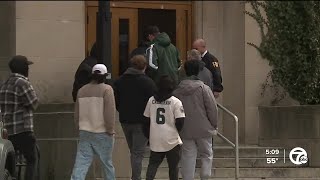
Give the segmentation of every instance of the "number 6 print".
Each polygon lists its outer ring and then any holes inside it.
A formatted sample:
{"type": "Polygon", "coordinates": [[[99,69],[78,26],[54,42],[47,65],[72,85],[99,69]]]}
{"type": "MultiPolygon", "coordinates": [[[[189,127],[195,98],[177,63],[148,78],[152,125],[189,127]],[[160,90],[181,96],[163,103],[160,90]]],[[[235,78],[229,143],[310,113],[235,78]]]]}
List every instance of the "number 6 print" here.
{"type": "Polygon", "coordinates": [[[165,124],[165,116],[163,114],[165,113],[165,109],[163,108],[158,108],[157,110],[156,119],[156,123],[159,124],[165,124]]]}

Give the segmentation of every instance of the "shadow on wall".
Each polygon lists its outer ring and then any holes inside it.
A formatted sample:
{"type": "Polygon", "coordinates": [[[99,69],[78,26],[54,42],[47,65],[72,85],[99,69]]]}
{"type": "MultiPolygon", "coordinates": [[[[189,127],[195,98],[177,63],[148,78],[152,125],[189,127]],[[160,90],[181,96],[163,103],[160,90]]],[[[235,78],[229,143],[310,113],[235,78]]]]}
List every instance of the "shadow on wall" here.
{"type": "Polygon", "coordinates": [[[290,97],[290,96],[282,87],[276,86],[271,82],[268,82],[266,85],[266,79],[265,82],[261,83],[260,84],[261,89],[260,90],[259,106],[293,106],[301,104],[296,100],[290,97]]]}
{"type": "Polygon", "coordinates": [[[32,83],[34,88],[36,92],[40,102],[43,103],[47,103],[49,99],[48,94],[49,84],[48,82],[44,82],[44,80],[40,80],[36,81],[32,83]]]}
{"type": "Polygon", "coordinates": [[[69,82],[67,87],[61,85],[61,81],[60,83],[56,82],[61,80],[56,80],[50,79],[52,80],[38,80],[32,81],[31,79],[31,82],[36,92],[38,97],[41,104],[46,104],[51,103],[49,104],[56,103],[68,103],[72,102],[72,84],[73,83],[69,82]]]}

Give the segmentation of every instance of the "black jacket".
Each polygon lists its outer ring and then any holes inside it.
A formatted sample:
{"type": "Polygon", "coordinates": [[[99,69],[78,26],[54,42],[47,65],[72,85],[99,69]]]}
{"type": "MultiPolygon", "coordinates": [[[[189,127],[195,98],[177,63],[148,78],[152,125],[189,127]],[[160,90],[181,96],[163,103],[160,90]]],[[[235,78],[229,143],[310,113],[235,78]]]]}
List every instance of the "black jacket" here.
{"type": "MultiPolygon", "coordinates": [[[[142,41],[137,48],[133,50],[130,54],[130,60],[133,56],[137,55],[141,55],[146,56],[146,51],[150,45],[150,42],[142,41]]],[[[151,78],[152,77],[153,77],[156,72],[150,67],[148,65],[147,68],[145,72],[146,75],[151,78]]]]}
{"type": "Polygon", "coordinates": [[[121,123],[143,123],[144,118],[143,114],[147,103],[149,99],[154,93],[156,90],[156,86],[151,78],[150,78],[143,73],[139,71],[132,68],[128,68],[126,72],[114,83],[114,90],[116,103],[116,107],[119,113],[119,118],[121,123]]]}
{"type": "Polygon", "coordinates": [[[147,48],[149,47],[149,43],[148,42],[144,42],[144,41],[140,43],[139,46],[130,53],[130,60],[133,56],[138,55],[145,55],[146,53],[147,48]]]}
{"type": "Polygon", "coordinates": [[[145,53],[147,49],[149,46],[148,42],[144,41],[143,41],[141,42],[140,42],[137,48],[136,48],[130,53],[129,57],[130,58],[125,61],[127,62],[120,62],[120,74],[122,74],[130,67],[130,63],[129,62],[132,57],[136,55],[145,55],[145,53]]]}
{"type": "Polygon", "coordinates": [[[205,62],[205,67],[211,71],[213,79],[213,91],[216,92],[222,92],[223,90],[222,79],[220,67],[219,63],[217,58],[208,52],[202,57],[202,61],[205,62]]]}
{"type": "Polygon", "coordinates": [[[81,63],[78,68],[75,74],[74,80],[72,94],[74,103],[76,101],[77,93],[80,88],[85,85],[89,83],[91,79],[92,69],[95,64],[97,64],[97,49],[96,42],[92,47],[90,52],[90,56],[86,57],[81,63]]]}

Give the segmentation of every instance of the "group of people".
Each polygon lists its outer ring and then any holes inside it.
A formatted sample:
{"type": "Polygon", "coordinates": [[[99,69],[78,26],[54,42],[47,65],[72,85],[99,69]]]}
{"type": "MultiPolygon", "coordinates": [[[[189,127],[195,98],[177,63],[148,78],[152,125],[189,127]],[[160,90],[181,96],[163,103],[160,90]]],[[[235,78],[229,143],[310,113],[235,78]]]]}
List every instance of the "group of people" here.
{"type": "Polygon", "coordinates": [[[119,118],[130,152],[130,159],[132,171],[131,180],[141,180],[142,164],[147,145],[150,147],[150,157],[145,180],[151,180],[155,178],[158,168],[166,156],[168,163],[170,180],[177,180],[179,176],[179,162],[181,166],[181,173],[184,180],[193,180],[196,166],[197,155],[200,155],[201,165],[200,179],[210,179],[213,155],[212,144],[212,137],[217,129],[217,120],[218,116],[216,100],[223,88],[221,74],[218,60],[207,51],[205,42],[202,38],[194,41],[192,50],[188,51],[186,60],[183,65],[178,50],[172,43],[169,36],[164,32],[160,33],[159,28],[155,26],[149,26],[144,33],[144,40],[130,55],[129,66],[121,76],[111,85],[105,84],[103,80],[107,73],[107,68],[102,64],[96,64],[96,60],[91,64],[87,64],[88,59],[95,57],[94,53],[96,46],[92,46],[91,57],[83,61],[76,72],[74,85],[75,119],[80,131],[80,139],[75,163],[71,179],[76,180],[84,179],[94,154],[98,155],[102,163],[106,179],[115,179],[112,156],[114,137],[115,112],[119,111],[119,118]],[[91,72],[93,77],[88,76],[91,72]]]}
{"type": "MultiPolygon", "coordinates": [[[[212,149],[212,136],[217,129],[217,105],[215,100],[223,90],[221,74],[218,60],[206,50],[206,45],[204,39],[198,39],[194,41],[192,50],[188,51],[186,60],[183,65],[178,50],[172,43],[169,36],[164,32],[160,33],[159,28],[155,26],[149,26],[144,33],[144,41],[130,54],[129,67],[112,85],[105,83],[108,71],[106,65],[97,63],[97,48],[94,44],[89,55],[79,66],[75,74],[72,94],[75,105],[74,117],[76,126],[79,130],[79,142],[74,166],[71,177],[72,180],[84,180],[94,155],[98,155],[101,161],[105,175],[105,179],[115,180],[115,171],[112,161],[112,155],[114,143],[116,112],[119,111],[119,119],[129,147],[132,172],[131,180],[141,180],[142,162],[146,148],[150,144],[150,156],[146,176],[146,180],[151,180],[155,178],[157,170],[165,157],[168,162],[170,180],[177,180],[179,175],[179,161],[181,165],[181,173],[184,180],[190,180],[194,178],[197,155],[199,154],[201,161],[201,179],[208,179],[211,175],[213,154],[212,149]]],[[[29,65],[34,64],[24,56],[13,56],[9,63],[9,67],[12,73],[6,81],[0,86],[0,105],[5,127],[13,144],[15,149],[20,151],[25,157],[27,164],[25,180],[34,180],[38,177],[38,164],[39,154],[33,129],[33,111],[38,107],[38,98],[28,78],[29,65]]]]}

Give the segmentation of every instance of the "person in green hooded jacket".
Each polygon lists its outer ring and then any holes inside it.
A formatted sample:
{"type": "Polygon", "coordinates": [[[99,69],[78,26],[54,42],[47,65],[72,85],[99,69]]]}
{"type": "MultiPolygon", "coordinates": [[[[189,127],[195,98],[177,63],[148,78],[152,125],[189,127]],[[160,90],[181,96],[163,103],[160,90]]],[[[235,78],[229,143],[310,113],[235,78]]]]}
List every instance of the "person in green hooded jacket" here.
{"type": "Polygon", "coordinates": [[[156,82],[158,81],[161,76],[166,75],[170,76],[175,82],[175,85],[177,85],[179,81],[179,71],[181,64],[181,62],[178,49],[171,43],[171,40],[167,33],[163,32],[162,33],[158,32],[154,33],[155,38],[152,41],[152,43],[150,47],[146,50],[146,55],[148,62],[149,66],[154,70],[154,72],[151,78],[156,82]]]}

